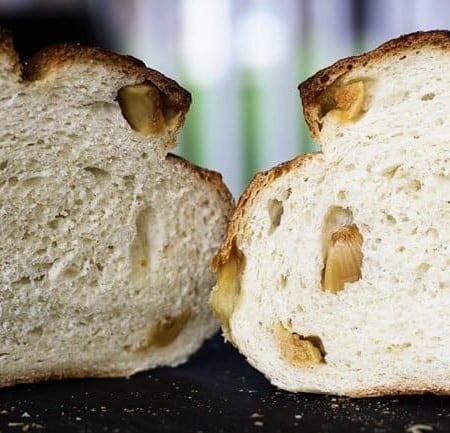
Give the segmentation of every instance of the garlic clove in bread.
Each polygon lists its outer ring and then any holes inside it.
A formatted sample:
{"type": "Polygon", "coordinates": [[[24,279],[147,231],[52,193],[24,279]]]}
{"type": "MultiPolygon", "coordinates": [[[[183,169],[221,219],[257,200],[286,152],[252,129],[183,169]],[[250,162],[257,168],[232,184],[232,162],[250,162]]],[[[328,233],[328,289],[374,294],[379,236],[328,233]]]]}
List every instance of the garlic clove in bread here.
{"type": "Polygon", "coordinates": [[[234,257],[233,251],[239,251],[242,267],[224,282],[220,278],[212,293],[212,307],[218,313],[222,309],[221,297],[229,287],[239,287],[238,301],[230,304],[225,319],[218,314],[226,336],[248,360],[278,387],[295,392],[315,392],[354,396],[423,393],[450,394],[450,122],[449,82],[445,79],[450,67],[450,34],[438,31],[413,34],[388,42],[370,53],[342,60],[315,75],[300,86],[306,121],[323,152],[298,157],[255,177],[240,199],[229,226],[226,240],[213,261],[220,275],[234,257]]]}
{"type": "Polygon", "coordinates": [[[332,234],[327,252],[323,274],[323,278],[322,285],[324,289],[336,293],[344,288],[345,283],[358,281],[361,277],[362,255],[361,250],[362,242],[362,238],[356,226],[353,225],[349,226],[344,226],[332,234]]]}

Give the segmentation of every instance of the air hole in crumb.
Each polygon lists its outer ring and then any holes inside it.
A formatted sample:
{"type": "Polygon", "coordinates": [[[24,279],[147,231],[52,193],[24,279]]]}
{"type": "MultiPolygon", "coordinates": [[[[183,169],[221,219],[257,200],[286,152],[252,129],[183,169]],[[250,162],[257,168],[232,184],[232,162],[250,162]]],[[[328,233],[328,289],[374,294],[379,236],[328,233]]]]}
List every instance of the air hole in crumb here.
{"type": "Polygon", "coordinates": [[[79,275],[80,271],[80,270],[73,266],[71,266],[67,268],[60,274],[64,277],[68,279],[77,277],[79,275]]]}
{"type": "Polygon", "coordinates": [[[421,190],[422,187],[422,183],[418,180],[416,179],[412,179],[409,183],[409,188],[413,191],[417,192],[417,191],[421,190]]]}
{"type": "Polygon", "coordinates": [[[400,246],[395,250],[398,252],[403,252],[405,251],[405,247],[404,246],[400,246]]]}
{"type": "Polygon", "coordinates": [[[398,222],[397,221],[392,215],[388,214],[387,216],[386,214],[386,219],[389,225],[394,225],[398,222]]]}
{"type": "Polygon", "coordinates": [[[428,236],[437,239],[438,237],[438,232],[435,228],[431,227],[432,228],[427,229],[425,233],[428,236]]]}
{"type": "Polygon", "coordinates": [[[150,245],[149,241],[150,235],[152,209],[149,207],[144,207],[139,212],[135,220],[136,230],[136,235],[132,245],[132,260],[135,267],[136,275],[140,275],[144,271],[146,272],[149,262],[150,245]]]}
{"type": "Polygon", "coordinates": [[[432,92],[424,94],[421,98],[422,101],[428,101],[434,99],[435,95],[435,93],[432,92]]]}
{"type": "Polygon", "coordinates": [[[7,166],[8,164],[8,160],[3,160],[5,161],[0,162],[0,170],[4,170],[7,166]]]}
{"type": "Polygon", "coordinates": [[[282,274],[280,277],[280,282],[279,284],[280,288],[285,288],[287,284],[288,279],[286,275],[282,274]]]}
{"type": "Polygon", "coordinates": [[[347,196],[345,191],[341,190],[340,190],[337,195],[337,198],[342,201],[347,199],[347,196]]]}
{"type": "Polygon", "coordinates": [[[430,269],[431,265],[427,263],[421,263],[417,268],[416,270],[418,275],[421,276],[422,276],[430,269]]]}
{"type": "Polygon", "coordinates": [[[47,223],[48,227],[52,229],[56,229],[58,226],[59,219],[58,221],[58,219],[54,219],[52,220],[47,223]]]}
{"type": "Polygon", "coordinates": [[[104,180],[110,177],[110,175],[107,171],[97,167],[92,166],[90,167],[85,167],[84,170],[90,173],[94,176],[97,181],[102,180],[104,180]]]}
{"type": "Polygon", "coordinates": [[[393,178],[401,166],[401,164],[396,164],[391,166],[390,166],[383,170],[382,175],[388,178],[389,179],[393,178]]]}
{"type": "Polygon", "coordinates": [[[269,199],[267,207],[270,219],[270,223],[269,234],[273,233],[276,228],[280,225],[281,220],[284,210],[282,202],[276,199],[269,199]]]}
{"type": "Polygon", "coordinates": [[[38,337],[42,335],[43,331],[42,326],[35,326],[35,327],[31,329],[28,333],[34,337],[38,337]]]}
{"type": "Polygon", "coordinates": [[[399,131],[401,132],[397,132],[391,135],[391,138],[395,138],[400,137],[404,135],[403,132],[399,131]]]}
{"type": "Polygon", "coordinates": [[[36,186],[42,183],[43,182],[43,178],[38,176],[34,176],[36,177],[31,177],[22,181],[22,185],[25,187],[29,187],[36,186]]]}
{"type": "Polygon", "coordinates": [[[352,163],[350,164],[345,165],[345,171],[349,172],[354,170],[355,168],[355,164],[352,163]]]}

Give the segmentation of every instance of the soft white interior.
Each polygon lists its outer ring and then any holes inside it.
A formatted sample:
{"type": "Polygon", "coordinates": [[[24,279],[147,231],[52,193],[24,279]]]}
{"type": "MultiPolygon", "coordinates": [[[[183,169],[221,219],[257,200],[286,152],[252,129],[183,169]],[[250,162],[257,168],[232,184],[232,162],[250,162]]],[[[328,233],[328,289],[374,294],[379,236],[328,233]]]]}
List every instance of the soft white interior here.
{"type": "Polygon", "coordinates": [[[215,279],[208,266],[225,233],[230,204],[223,189],[174,158],[164,159],[165,149],[172,138],[169,133],[145,138],[132,130],[122,115],[116,99],[117,89],[128,83],[127,78],[99,65],[73,65],[41,81],[24,83],[7,71],[7,64],[2,64],[0,111],[1,120],[0,143],[0,296],[0,383],[50,375],[124,374],[162,364],[176,364],[186,359],[218,327],[207,308],[207,297],[215,279]],[[179,316],[186,310],[190,310],[190,318],[178,337],[169,346],[158,348],[147,344],[154,323],[179,316]]]}
{"type": "Polygon", "coordinates": [[[230,320],[232,338],[249,360],[277,385],[288,390],[328,392],[343,394],[368,393],[375,388],[425,390],[450,389],[450,129],[449,78],[450,56],[437,50],[429,49],[419,53],[409,52],[403,60],[389,58],[349,74],[347,80],[364,79],[368,93],[365,112],[357,121],[337,125],[330,115],[325,119],[321,137],[324,153],[317,156],[300,168],[286,173],[260,192],[243,223],[246,231],[238,246],[246,257],[239,306],[230,320]],[[363,238],[362,278],[336,294],[321,290],[321,276],[324,263],[324,244],[329,234],[348,223],[356,224],[363,238]],[[288,328],[303,336],[318,336],[326,350],[325,363],[309,367],[293,366],[282,357],[273,334],[274,325],[280,321],[288,328]]]}

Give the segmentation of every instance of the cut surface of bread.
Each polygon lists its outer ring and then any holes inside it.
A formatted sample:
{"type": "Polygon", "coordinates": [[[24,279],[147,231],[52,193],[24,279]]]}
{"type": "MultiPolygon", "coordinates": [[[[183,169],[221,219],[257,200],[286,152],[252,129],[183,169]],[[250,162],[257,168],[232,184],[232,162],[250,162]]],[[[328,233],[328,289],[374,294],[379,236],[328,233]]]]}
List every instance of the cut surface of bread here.
{"type": "Polygon", "coordinates": [[[357,396],[423,393],[450,394],[450,203],[450,33],[438,31],[408,35],[389,42],[368,54],[343,60],[320,72],[300,86],[306,120],[322,149],[320,153],[301,156],[264,173],[258,174],[240,199],[230,224],[226,241],[213,261],[220,275],[210,301],[217,317],[221,319],[225,337],[233,343],[252,365],[261,371],[277,386],[287,390],[357,396]]]}
{"type": "Polygon", "coordinates": [[[0,134],[0,295],[0,385],[37,381],[49,378],[99,376],[122,376],[160,365],[175,365],[186,360],[218,327],[207,306],[207,298],[216,278],[210,268],[211,259],[224,237],[232,199],[219,174],[196,167],[180,158],[166,153],[174,145],[190,102],[190,95],[175,83],[133,59],[92,48],[63,46],[46,49],[25,65],[19,62],[6,33],[0,32],[0,108],[2,128],[0,134]]]}

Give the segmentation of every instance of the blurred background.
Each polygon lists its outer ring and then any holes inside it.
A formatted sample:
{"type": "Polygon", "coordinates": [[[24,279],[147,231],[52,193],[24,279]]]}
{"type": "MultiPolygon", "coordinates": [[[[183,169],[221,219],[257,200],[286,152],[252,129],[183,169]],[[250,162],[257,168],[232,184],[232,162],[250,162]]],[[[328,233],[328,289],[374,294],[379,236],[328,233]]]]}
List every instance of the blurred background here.
{"type": "Polygon", "coordinates": [[[235,196],[239,195],[254,174],[304,152],[316,151],[303,120],[297,86],[304,79],[338,59],[372,49],[385,40],[413,31],[450,27],[450,1],[444,0],[138,0],[0,0],[0,25],[13,31],[17,48],[23,58],[27,58],[45,45],[62,42],[76,42],[100,46],[140,58],[149,66],[173,78],[192,93],[193,101],[177,153],[200,165],[220,171],[235,196]]]}

